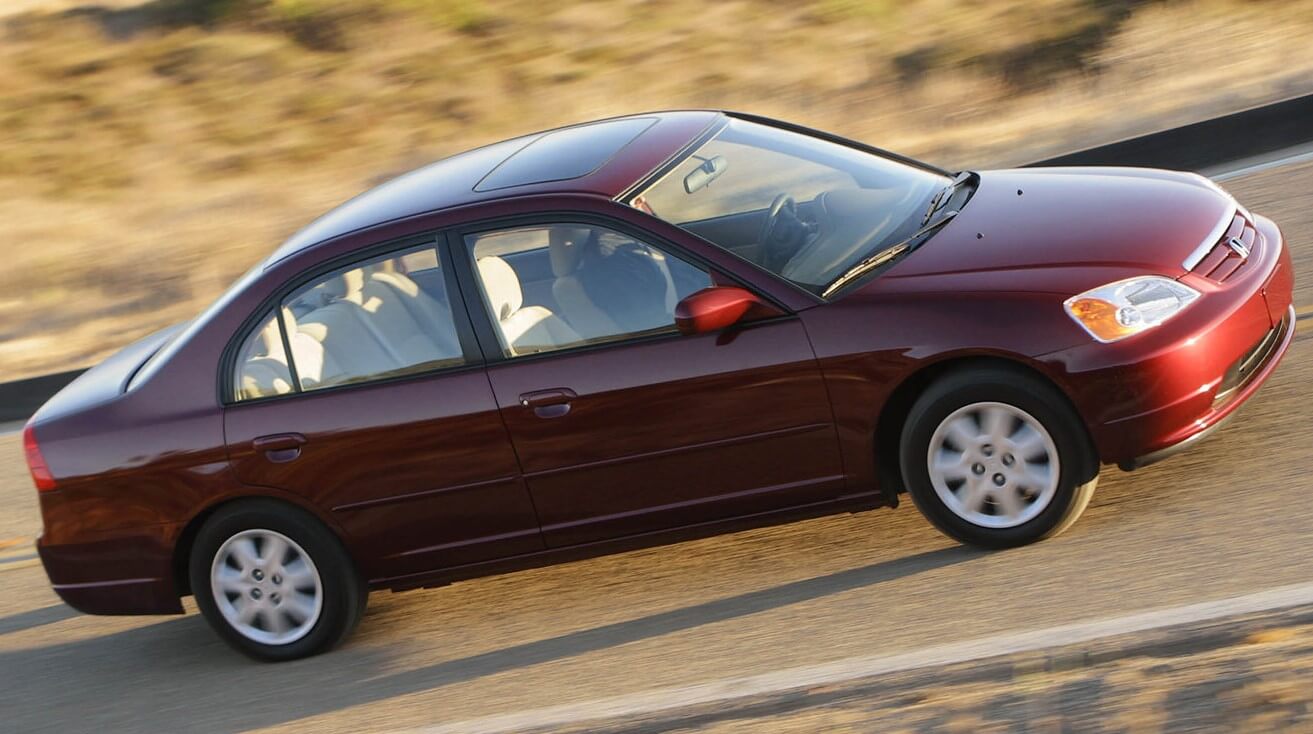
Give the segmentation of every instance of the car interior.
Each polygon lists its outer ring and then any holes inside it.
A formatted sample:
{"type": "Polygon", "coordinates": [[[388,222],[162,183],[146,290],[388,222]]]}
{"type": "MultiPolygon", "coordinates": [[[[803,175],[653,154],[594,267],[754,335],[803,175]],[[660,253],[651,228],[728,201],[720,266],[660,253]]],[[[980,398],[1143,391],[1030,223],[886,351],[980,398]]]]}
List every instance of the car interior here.
{"type": "MultiPolygon", "coordinates": [[[[555,224],[471,235],[467,240],[477,265],[477,278],[506,356],[516,356],[673,330],[675,305],[685,296],[712,284],[708,273],[632,238],[606,228],[574,224],[555,224]]],[[[436,251],[431,248],[341,271],[287,298],[281,311],[301,391],[462,364],[463,356],[436,251]]],[[[278,320],[271,313],[240,349],[234,389],[239,401],[294,392],[293,379],[278,320]]]]}
{"type": "Polygon", "coordinates": [[[576,224],[556,224],[473,235],[466,239],[474,258],[487,307],[499,328],[502,349],[507,357],[629,337],[645,333],[673,329],[675,305],[684,297],[712,284],[707,272],[625,235],[606,228],[576,224]]]}
{"type": "Polygon", "coordinates": [[[890,238],[905,221],[900,215],[911,200],[908,190],[848,188],[819,191],[809,200],[795,200],[787,194],[781,194],[767,207],[702,220],[679,223],[683,228],[787,279],[804,284],[820,285],[828,274],[836,271],[857,252],[871,251],[879,243],[890,238]]]}
{"type": "MultiPolygon", "coordinates": [[[[336,274],[291,297],[281,309],[301,390],[306,390],[462,363],[464,359],[434,251],[430,250],[378,261],[336,274]]],[[[238,392],[242,399],[292,392],[290,372],[277,320],[271,317],[239,353],[238,392]]]]}
{"type": "Polygon", "coordinates": [[[628,202],[632,206],[680,227],[798,285],[817,293],[857,260],[911,234],[920,225],[919,217],[932,193],[947,183],[942,176],[850,148],[794,133],[736,120],[628,202]]]}

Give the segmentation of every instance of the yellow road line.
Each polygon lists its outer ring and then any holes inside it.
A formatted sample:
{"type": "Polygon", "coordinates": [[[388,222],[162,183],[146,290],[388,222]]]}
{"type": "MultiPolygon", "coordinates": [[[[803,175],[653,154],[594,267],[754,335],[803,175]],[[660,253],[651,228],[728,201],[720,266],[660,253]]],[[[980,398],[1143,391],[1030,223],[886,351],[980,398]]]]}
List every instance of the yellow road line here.
{"type": "Polygon", "coordinates": [[[39,558],[35,556],[36,551],[30,538],[9,538],[0,540],[0,572],[32,567],[40,564],[39,558]]]}
{"type": "Polygon", "coordinates": [[[39,562],[33,542],[27,538],[10,538],[0,540],[0,570],[6,570],[27,567],[39,562]]]}

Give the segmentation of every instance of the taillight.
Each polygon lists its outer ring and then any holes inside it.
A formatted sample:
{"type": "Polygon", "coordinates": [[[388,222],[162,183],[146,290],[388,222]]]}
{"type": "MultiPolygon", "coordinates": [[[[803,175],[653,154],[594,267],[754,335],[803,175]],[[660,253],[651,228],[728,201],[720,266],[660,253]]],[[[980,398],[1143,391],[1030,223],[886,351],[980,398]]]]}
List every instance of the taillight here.
{"type": "Polygon", "coordinates": [[[56,489],[56,483],[40,451],[32,425],[28,425],[24,428],[23,441],[26,459],[31,475],[38,490],[43,491],[56,489]]]}

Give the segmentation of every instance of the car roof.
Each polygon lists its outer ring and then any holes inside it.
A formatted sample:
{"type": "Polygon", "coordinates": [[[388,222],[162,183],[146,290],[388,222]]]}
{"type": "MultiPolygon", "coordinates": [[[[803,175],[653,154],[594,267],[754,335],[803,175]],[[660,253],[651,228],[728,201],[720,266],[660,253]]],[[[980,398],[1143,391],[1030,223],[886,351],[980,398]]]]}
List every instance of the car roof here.
{"type": "Polygon", "coordinates": [[[356,231],[422,214],[481,202],[529,194],[578,193],[615,198],[691,144],[725,113],[714,111],[671,111],[611,118],[530,134],[464,152],[402,175],[356,197],[325,214],[289,238],[266,260],[266,267],[316,245],[356,231]]]}

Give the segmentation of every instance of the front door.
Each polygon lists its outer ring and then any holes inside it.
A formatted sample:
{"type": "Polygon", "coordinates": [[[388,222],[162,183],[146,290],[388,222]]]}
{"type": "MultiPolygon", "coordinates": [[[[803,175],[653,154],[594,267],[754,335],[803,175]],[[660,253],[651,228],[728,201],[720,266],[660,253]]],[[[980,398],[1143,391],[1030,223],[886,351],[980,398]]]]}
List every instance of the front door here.
{"type": "Polygon", "coordinates": [[[570,545],[819,502],[836,497],[844,486],[836,435],[821,374],[800,321],[787,314],[709,334],[682,336],[673,327],[673,309],[678,300],[723,278],[632,235],[597,223],[547,223],[468,232],[453,243],[468,260],[460,269],[463,289],[489,358],[488,376],[534,501],[548,546],[570,545]],[[552,272],[546,285],[529,275],[552,272]]]}
{"type": "Polygon", "coordinates": [[[293,492],[321,508],[350,536],[369,578],[391,577],[542,550],[538,522],[459,301],[447,296],[457,288],[431,244],[336,268],[293,288],[252,332],[236,356],[225,425],[231,463],[241,482],[293,492]]]}

